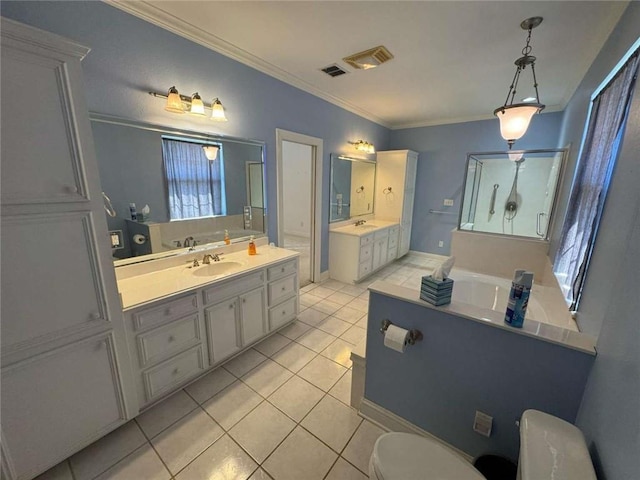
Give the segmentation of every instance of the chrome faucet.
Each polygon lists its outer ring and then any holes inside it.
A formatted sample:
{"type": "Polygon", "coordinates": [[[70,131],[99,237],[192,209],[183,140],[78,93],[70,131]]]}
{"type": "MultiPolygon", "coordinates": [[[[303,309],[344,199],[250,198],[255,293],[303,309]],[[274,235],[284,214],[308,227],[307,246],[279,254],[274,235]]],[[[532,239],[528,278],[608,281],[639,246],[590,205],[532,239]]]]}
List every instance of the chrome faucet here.
{"type": "Polygon", "coordinates": [[[195,239],[191,236],[187,237],[186,237],[183,243],[184,248],[185,247],[187,247],[191,246],[191,244],[190,242],[195,239]]]}
{"type": "Polygon", "coordinates": [[[358,226],[364,225],[365,222],[366,224],[366,220],[357,220],[355,223],[356,228],[358,226]]]}
{"type": "Polygon", "coordinates": [[[217,253],[213,254],[205,254],[202,261],[203,264],[210,264],[211,259],[212,260],[215,262],[219,262],[220,260],[219,254],[217,253]]]}

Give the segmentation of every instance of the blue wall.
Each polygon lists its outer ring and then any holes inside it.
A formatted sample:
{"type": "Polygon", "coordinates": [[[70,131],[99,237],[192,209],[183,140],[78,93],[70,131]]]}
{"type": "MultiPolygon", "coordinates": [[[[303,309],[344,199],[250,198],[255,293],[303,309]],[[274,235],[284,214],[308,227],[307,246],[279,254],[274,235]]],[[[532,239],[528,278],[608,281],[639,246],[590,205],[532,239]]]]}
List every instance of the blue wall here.
{"type": "Polygon", "coordinates": [[[515,422],[527,408],[535,408],[574,422],[593,359],[591,355],[450,314],[442,310],[414,304],[372,292],[370,298],[366,352],[367,356],[365,398],[393,412],[474,457],[486,453],[498,453],[517,461],[519,448],[519,432],[515,422]],[[394,324],[406,329],[419,329],[425,338],[401,354],[385,347],[379,330],[382,319],[389,319],[394,324]],[[492,437],[486,438],[472,431],[476,409],[494,417],[492,437]]]}
{"type": "MultiPolygon", "coordinates": [[[[275,129],[280,128],[324,139],[323,178],[323,196],[329,199],[329,156],[331,152],[354,153],[348,142],[362,138],[375,144],[378,149],[387,149],[389,130],[383,127],[208,49],[103,3],[94,1],[64,2],[1,2],[0,11],[3,16],[64,36],[92,48],[83,65],[89,109],[93,112],[192,130],[266,141],[266,176],[269,237],[277,237],[276,198],[276,166],[275,129]],[[187,115],[176,115],[164,111],[162,101],[147,95],[148,90],[163,92],[173,85],[186,95],[198,91],[207,102],[217,96],[224,103],[229,123],[221,124],[187,115]]],[[[322,214],[322,270],[328,269],[328,202],[325,202],[322,214]]]]}
{"type": "MultiPolygon", "coordinates": [[[[417,169],[416,190],[410,250],[442,254],[448,254],[450,250],[451,230],[457,227],[458,215],[446,215],[428,214],[429,209],[459,213],[461,206],[462,193],[467,154],[471,152],[503,151],[507,149],[506,143],[500,135],[498,119],[486,120],[455,124],[397,130],[391,132],[390,147],[394,149],[410,149],[420,153],[417,169]],[[443,207],[444,198],[454,198],[454,207],[443,207]],[[437,247],[440,240],[444,241],[444,248],[437,247]]],[[[556,148],[562,119],[562,112],[541,114],[535,116],[526,135],[514,145],[516,149],[556,148]]],[[[541,85],[542,96],[545,91],[541,85]]]]}

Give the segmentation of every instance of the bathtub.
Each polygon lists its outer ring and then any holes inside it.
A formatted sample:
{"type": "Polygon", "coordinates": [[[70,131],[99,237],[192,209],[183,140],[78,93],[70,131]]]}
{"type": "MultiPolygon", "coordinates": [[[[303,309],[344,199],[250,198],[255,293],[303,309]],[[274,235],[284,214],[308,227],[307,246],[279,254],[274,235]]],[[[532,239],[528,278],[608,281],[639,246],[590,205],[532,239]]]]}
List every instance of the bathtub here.
{"type": "MultiPolygon", "coordinates": [[[[455,281],[452,296],[452,301],[474,306],[480,309],[488,309],[501,313],[505,313],[511,285],[511,280],[454,268],[448,276],[455,281]]],[[[569,313],[567,306],[563,302],[559,305],[556,299],[558,297],[549,290],[554,287],[550,286],[535,285],[535,281],[532,289],[525,318],[536,321],[561,327],[569,330],[578,331],[576,324],[569,313]]]]}

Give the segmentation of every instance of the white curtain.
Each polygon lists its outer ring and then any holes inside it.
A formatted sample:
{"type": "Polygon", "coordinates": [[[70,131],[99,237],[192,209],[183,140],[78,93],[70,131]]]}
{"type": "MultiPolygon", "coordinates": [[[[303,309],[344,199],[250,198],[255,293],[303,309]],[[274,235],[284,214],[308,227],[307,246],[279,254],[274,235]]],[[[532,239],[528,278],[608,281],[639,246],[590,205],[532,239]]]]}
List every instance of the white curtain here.
{"type": "Polygon", "coordinates": [[[554,261],[555,274],[565,278],[566,298],[571,301],[571,310],[576,310],[594,242],[600,217],[603,208],[625,125],[634,84],[638,71],[638,52],[636,52],[620,70],[616,76],[609,84],[593,101],[588,128],[575,176],[562,233],[561,242],[554,261]]]}
{"type": "Polygon", "coordinates": [[[223,214],[221,198],[221,151],[216,160],[211,161],[206,158],[201,144],[163,138],[162,143],[163,157],[166,175],[170,216],[170,220],[198,218],[223,214]]]}

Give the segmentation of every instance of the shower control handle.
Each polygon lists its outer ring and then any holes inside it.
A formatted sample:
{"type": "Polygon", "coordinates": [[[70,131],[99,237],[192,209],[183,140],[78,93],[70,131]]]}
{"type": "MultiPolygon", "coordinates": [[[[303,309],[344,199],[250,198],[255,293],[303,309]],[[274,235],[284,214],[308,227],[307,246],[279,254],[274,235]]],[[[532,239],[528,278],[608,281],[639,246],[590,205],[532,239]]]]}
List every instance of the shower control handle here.
{"type": "Polygon", "coordinates": [[[499,187],[499,184],[494,184],[493,189],[493,191],[491,197],[489,214],[493,215],[494,213],[495,215],[495,203],[496,199],[497,191],[499,187]]]}

